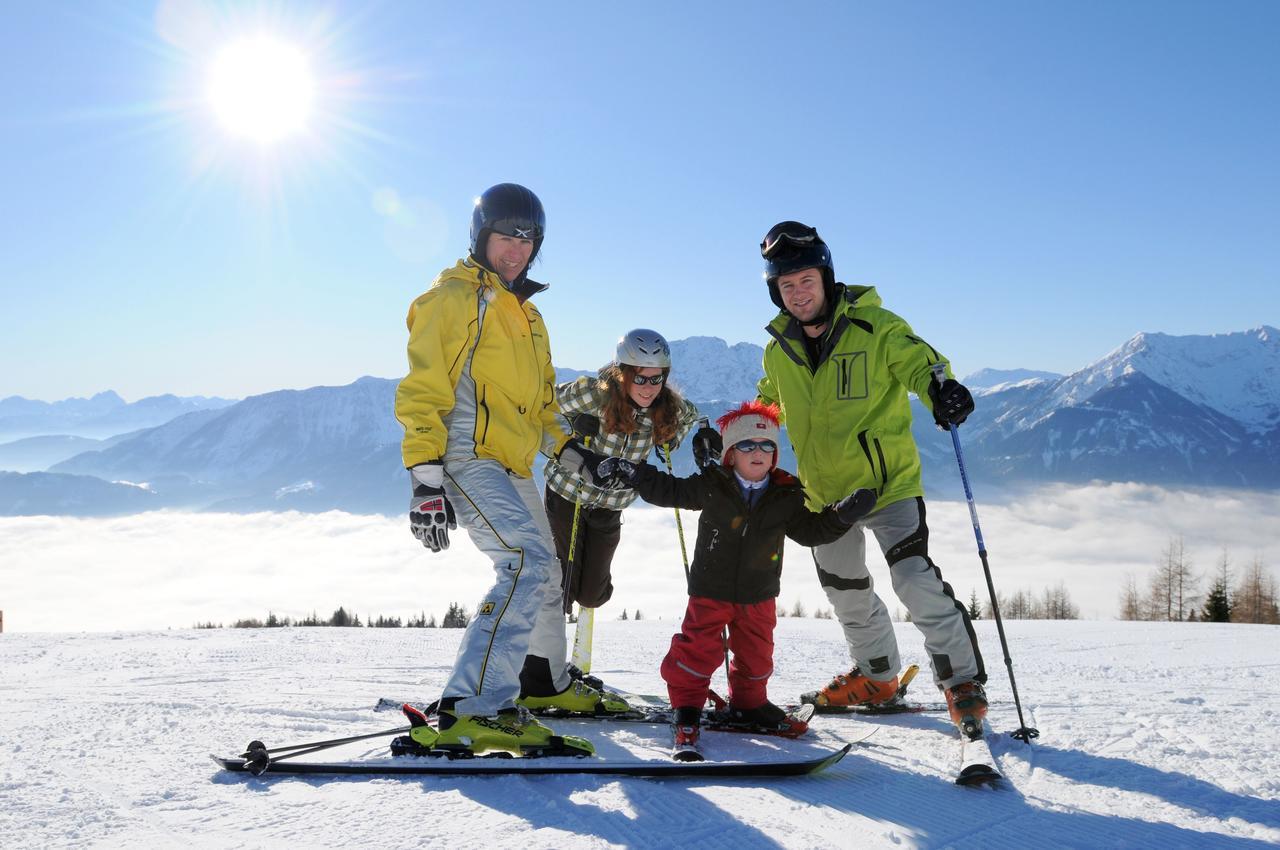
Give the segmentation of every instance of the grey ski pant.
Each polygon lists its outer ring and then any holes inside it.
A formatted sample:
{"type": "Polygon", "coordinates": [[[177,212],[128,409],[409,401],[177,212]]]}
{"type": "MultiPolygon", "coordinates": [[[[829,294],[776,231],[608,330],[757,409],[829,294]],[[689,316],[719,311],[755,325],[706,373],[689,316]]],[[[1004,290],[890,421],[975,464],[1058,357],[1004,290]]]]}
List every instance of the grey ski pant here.
{"type": "Polygon", "coordinates": [[[894,591],[911,616],[911,620],[923,634],[935,681],[941,689],[968,680],[986,681],[986,672],[968,614],[928,555],[928,535],[923,498],[899,500],[874,512],[836,541],[812,549],[820,582],[840,623],[854,664],[872,679],[888,681],[898,674],[902,667],[890,614],[875,590],[867,565],[864,529],[870,529],[885,555],[894,591]]]}
{"type": "Polygon", "coordinates": [[[566,639],[561,600],[561,566],[555,554],[549,526],[534,480],[509,474],[501,464],[488,459],[452,459],[446,456],[444,488],[460,523],[478,549],[493,560],[496,581],[479,603],[463,636],[453,670],[443,690],[443,697],[461,697],[455,709],[461,714],[491,715],[502,709],[513,707],[520,691],[519,675],[527,654],[548,658],[557,691],[571,684],[565,667],[566,639]]]}

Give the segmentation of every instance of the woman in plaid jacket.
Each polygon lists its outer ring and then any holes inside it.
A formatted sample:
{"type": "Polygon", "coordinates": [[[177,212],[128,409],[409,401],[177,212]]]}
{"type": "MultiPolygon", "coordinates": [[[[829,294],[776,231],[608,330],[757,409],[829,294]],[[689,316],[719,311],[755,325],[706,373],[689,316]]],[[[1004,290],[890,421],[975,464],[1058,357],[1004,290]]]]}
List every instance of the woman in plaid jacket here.
{"type": "MultiPolygon", "coordinates": [[[[556,386],[556,395],[561,412],[594,453],[642,463],[657,446],[673,452],[698,419],[698,409],[667,384],[671,368],[670,349],[665,339],[655,331],[636,328],[618,342],[616,358],[595,377],[585,376],[556,386]]],[[[570,612],[574,603],[584,608],[598,608],[612,597],[611,562],[620,539],[621,511],[637,498],[634,490],[621,486],[602,489],[553,457],[545,467],[546,485],[545,504],[558,556],[564,567],[565,611],[570,612]],[[582,504],[572,564],[569,555],[575,505],[582,504]]]]}

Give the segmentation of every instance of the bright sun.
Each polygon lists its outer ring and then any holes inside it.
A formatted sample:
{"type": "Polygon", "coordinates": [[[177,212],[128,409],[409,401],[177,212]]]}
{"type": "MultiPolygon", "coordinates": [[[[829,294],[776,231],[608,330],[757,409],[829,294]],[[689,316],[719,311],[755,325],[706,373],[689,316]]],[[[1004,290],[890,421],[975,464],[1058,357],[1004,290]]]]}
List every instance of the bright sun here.
{"type": "Polygon", "coordinates": [[[262,35],[229,44],[218,53],[210,70],[208,96],[221,123],[232,134],[266,145],[280,140],[304,127],[311,109],[314,88],[306,56],[293,46],[262,35]]]}

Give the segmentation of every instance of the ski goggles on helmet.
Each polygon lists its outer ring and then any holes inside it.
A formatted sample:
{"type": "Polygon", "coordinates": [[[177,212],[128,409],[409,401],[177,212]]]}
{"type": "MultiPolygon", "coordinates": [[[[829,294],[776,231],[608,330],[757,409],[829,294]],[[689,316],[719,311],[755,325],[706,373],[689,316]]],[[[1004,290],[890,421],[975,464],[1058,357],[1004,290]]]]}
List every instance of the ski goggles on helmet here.
{"type": "Polygon", "coordinates": [[[637,374],[633,375],[631,379],[633,384],[641,386],[647,385],[660,386],[664,381],[666,376],[660,373],[656,375],[648,376],[637,374]]]}
{"type": "Polygon", "coordinates": [[[775,443],[768,440],[756,441],[748,439],[737,442],[732,448],[737,451],[745,453],[751,453],[759,450],[767,454],[772,454],[776,451],[777,447],[775,443]]]}
{"type": "Polygon", "coordinates": [[[494,221],[484,225],[493,232],[520,239],[527,239],[535,242],[543,238],[543,226],[538,222],[528,219],[520,219],[508,218],[494,221]]]}
{"type": "Polygon", "coordinates": [[[795,221],[785,221],[773,226],[768,232],[760,244],[761,256],[768,260],[782,251],[801,249],[824,244],[814,228],[795,221]]]}

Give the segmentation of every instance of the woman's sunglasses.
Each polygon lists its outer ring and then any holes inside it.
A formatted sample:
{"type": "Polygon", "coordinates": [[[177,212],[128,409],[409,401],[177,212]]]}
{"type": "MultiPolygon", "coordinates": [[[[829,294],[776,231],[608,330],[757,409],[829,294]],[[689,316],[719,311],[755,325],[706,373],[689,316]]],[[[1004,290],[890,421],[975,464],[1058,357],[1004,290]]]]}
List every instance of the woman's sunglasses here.
{"type": "Polygon", "coordinates": [[[636,385],[642,386],[647,384],[657,386],[661,385],[665,379],[665,375],[661,374],[646,376],[637,374],[632,376],[632,382],[636,385]]]}
{"type": "Polygon", "coordinates": [[[747,439],[734,444],[733,449],[746,453],[751,453],[757,450],[760,450],[767,454],[771,454],[775,452],[777,447],[774,442],[766,440],[759,442],[747,439]]]}

